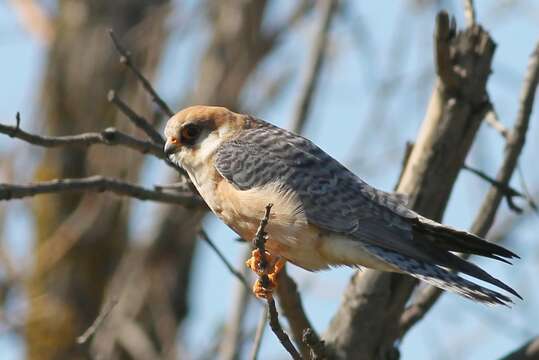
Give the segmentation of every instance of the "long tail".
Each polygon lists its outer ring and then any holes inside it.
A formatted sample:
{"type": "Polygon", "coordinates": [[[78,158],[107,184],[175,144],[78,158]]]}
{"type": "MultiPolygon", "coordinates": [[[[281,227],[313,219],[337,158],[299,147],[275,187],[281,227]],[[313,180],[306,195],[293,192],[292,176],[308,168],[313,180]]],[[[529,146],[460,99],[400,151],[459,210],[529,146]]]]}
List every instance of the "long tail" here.
{"type": "MultiPolygon", "coordinates": [[[[365,248],[375,256],[381,260],[393,266],[397,270],[410,275],[442,289],[454,292],[473,300],[489,304],[500,304],[507,305],[514,302],[507,296],[493,290],[488,289],[463,278],[454,273],[449,271],[438,265],[428,262],[411,258],[390,250],[377,246],[368,244],[364,244],[365,248]]],[[[495,281],[488,281],[500,287],[521,298],[514,290],[500,281],[487,275],[495,281]]],[[[466,263],[486,274],[487,273],[472,264],[461,260],[466,263]]]]}
{"type": "Polygon", "coordinates": [[[417,223],[414,227],[414,232],[425,235],[422,237],[428,240],[437,247],[448,251],[452,251],[470,254],[478,255],[498,260],[510,264],[512,263],[506,259],[519,258],[519,256],[503,247],[487,241],[476,235],[465,231],[455,229],[420,216],[417,223]]]}

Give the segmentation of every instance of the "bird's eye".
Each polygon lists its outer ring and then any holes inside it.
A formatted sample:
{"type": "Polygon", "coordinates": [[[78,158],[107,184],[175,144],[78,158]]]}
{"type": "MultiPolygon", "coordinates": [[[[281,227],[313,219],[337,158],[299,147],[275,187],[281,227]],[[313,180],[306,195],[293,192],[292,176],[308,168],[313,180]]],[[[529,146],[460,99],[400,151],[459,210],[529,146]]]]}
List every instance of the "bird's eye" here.
{"type": "Polygon", "coordinates": [[[194,124],[190,123],[192,124],[187,124],[183,126],[180,133],[181,137],[181,142],[184,144],[189,145],[193,145],[197,139],[201,132],[201,129],[199,125],[194,124]]]}

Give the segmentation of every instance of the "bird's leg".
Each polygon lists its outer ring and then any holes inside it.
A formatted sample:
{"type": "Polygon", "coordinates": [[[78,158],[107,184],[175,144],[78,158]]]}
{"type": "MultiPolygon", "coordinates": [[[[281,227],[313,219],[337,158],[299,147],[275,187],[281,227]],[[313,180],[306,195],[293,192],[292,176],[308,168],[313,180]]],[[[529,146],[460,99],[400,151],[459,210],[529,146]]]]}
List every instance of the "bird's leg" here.
{"type": "Polygon", "coordinates": [[[252,257],[245,264],[254,271],[259,277],[256,281],[253,287],[253,291],[256,297],[265,299],[271,298],[273,290],[277,285],[277,278],[279,273],[285,265],[286,261],[279,257],[272,255],[266,251],[265,254],[265,258],[267,262],[266,266],[261,266],[261,261],[262,257],[259,250],[255,249],[252,253],[252,257]],[[267,275],[268,283],[264,286],[260,278],[267,275]]]}

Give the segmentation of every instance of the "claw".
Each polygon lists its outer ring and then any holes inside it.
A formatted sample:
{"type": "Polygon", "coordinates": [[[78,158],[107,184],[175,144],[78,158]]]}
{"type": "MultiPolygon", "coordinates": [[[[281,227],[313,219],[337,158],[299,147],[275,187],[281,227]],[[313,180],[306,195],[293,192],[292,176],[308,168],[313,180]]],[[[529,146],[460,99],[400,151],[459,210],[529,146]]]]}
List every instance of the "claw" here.
{"type": "MultiPolygon", "coordinates": [[[[261,276],[268,273],[268,271],[262,268],[260,263],[262,258],[259,249],[252,250],[252,256],[246,261],[246,265],[259,276],[261,276]]],[[[267,263],[266,269],[272,269],[277,261],[277,258],[266,251],[265,256],[267,263]]]]}
{"type": "Polygon", "coordinates": [[[273,295],[273,290],[276,286],[276,284],[270,279],[268,287],[264,287],[260,279],[257,279],[254,284],[253,287],[253,292],[257,298],[262,299],[271,299],[273,295]]]}
{"type": "Polygon", "coordinates": [[[266,299],[271,299],[273,291],[277,286],[277,281],[279,273],[283,268],[286,262],[284,259],[274,256],[267,252],[264,254],[268,264],[264,269],[260,266],[261,256],[259,249],[255,249],[252,253],[252,257],[246,261],[246,265],[250,268],[260,277],[268,275],[269,285],[265,288],[259,278],[253,286],[253,292],[257,298],[266,299]]]}

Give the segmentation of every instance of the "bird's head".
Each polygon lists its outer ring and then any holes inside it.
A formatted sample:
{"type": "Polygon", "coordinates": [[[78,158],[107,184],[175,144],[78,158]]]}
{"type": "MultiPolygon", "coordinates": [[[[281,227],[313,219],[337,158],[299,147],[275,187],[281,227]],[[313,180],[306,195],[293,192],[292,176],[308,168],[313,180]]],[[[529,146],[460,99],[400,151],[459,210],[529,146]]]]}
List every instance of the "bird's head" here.
{"type": "Polygon", "coordinates": [[[226,140],[232,137],[245,126],[245,116],[233,112],[223,107],[205,106],[193,106],[184,109],[177,113],[168,120],[164,132],[166,139],[164,150],[167,157],[188,171],[199,164],[204,163],[214,154],[216,149],[226,140]]]}

